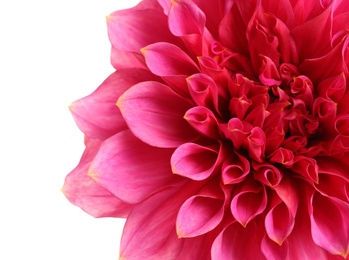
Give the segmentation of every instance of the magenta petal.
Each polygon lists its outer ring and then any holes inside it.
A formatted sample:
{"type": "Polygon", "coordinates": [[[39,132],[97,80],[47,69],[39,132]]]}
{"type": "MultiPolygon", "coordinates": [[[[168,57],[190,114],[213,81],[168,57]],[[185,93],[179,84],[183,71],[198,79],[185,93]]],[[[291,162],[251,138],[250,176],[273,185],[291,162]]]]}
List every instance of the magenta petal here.
{"type": "Polygon", "coordinates": [[[91,138],[105,139],[118,132],[127,128],[127,126],[119,110],[115,104],[121,94],[135,84],[148,80],[156,80],[157,78],[148,71],[141,69],[125,69],[113,73],[90,95],[74,102],[70,107],[70,109],[79,128],[86,135],[91,138]]]}
{"type": "Polygon", "coordinates": [[[145,58],[146,63],[149,68],[155,75],[162,76],[187,75],[188,76],[194,74],[198,72],[198,67],[190,57],[181,49],[175,45],[169,43],[163,42],[159,42],[147,46],[142,49],[142,52],[145,58]]]}
{"type": "Polygon", "coordinates": [[[176,223],[177,229],[177,233],[179,237],[194,237],[205,234],[210,231],[214,228],[219,224],[223,217],[224,211],[223,204],[224,206],[224,200],[210,196],[197,195],[190,198],[184,203],[180,209],[178,214],[176,223]]]}
{"type": "Polygon", "coordinates": [[[349,204],[332,198],[322,196],[315,192],[315,193],[311,199],[312,205],[311,216],[311,231],[313,239],[315,243],[329,252],[336,255],[340,255],[346,258],[349,253],[349,204]]]}
{"type": "Polygon", "coordinates": [[[173,173],[195,180],[203,180],[209,177],[214,171],[217,165],[219,159],[220,149],[218,145],[212,146],[213,147],[202,146],[198,144],[192,143],[185,143],[177,148],[173,154],[171,158],[171,162],[172,168],[173,173]]]}
{"type": "Polygon", "coordinates": [[[104,142],[91,164],[89,171],[89,175],[93,177],[98,183],[107,189],[117,197],[124,201],[134,204],[141,201],[152,193],[165,186],[172,183],[177,179],[171,174],[170,157],[173,151],[172,149],[162,149],[150,146],[137,139],[128,129],[115,135],[104,142]],[[137,164],[133,163],[137,160],[137,164]]]}
{"type": "Polygon", "coordinates": [[[187,122],[183,117],[186,111],[191,107],[191,103],[174,92],[171,88],[166,85],[161,84],[157,82],[143,82],[134,86],[124,93],[119,99],[117,103],[127,124],[133,133],[141,140],[153,146],[167,148],[176,147],[183,143],[193,140],[198,134],[187,122]]]}
{"type": "Polygon", "coordinates": [[[120,200],[107,190],[96,182],[89,176],[87,174],[90,163],[100,147],[101,141],[87,138],[85,139],[86,149],[77,167],[67,175],[62,191],[69,201],[73,204],[79,207],[89,214],[95,217],[126,217],[134,205],[130,205],[120,200]]]}
{"type": "Polygon", "coordinates": [[[206,20],[205,14],[203,13],[193,1],[187,0],[177,0],[171,2],[172,4],[168,16],[168,22],[170,30],[175,36],[182,36],[192,34],[202,34],[203,32],[206,20]]]}

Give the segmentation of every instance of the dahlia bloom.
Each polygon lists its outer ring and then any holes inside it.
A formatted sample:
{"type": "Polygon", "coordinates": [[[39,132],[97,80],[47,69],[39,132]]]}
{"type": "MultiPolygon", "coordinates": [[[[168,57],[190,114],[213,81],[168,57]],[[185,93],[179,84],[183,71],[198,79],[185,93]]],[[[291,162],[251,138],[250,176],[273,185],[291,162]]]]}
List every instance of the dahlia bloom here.
{"type": "Polygon", "coordinates": [[[121,241],[120,259],[291,259],[349,259],[349,89],[347,81],[349,76],[349,2],[341,0],[143,0],[136,7],[112,13],[107,19],[109,37],[112,45],[111,62],[116,70],[91,94],[73,103],[70,108],[76,122],[86,138],[86,149],[78,166],[67,176],[63,191],[70,201],[95,217],[127,217],[121,241]]]}

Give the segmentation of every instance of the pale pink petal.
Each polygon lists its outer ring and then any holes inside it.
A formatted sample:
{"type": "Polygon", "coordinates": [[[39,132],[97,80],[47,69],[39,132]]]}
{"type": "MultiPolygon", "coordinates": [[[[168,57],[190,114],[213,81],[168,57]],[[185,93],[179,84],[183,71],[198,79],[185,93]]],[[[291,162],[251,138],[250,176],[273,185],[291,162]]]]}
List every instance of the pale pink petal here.
{"type": "Polygon", "coordinates": [[[117,104],[128,126],[137,137],[143,141],[153,146],[161,147],[165,148],[176,147],[183,143],[193,140],[197,136],[197,132],[191,127],[183,117],[188,109],[192,106],[190,102],[177,94],[169,86],[154,82],[143,82],[134,86],[124,93],[119,99],[117,104]]]}
{"type": "Polygon", "coordinates": [[[97,183],[87,174],[90,163],[93,158],[98,151],[99,148],[102,141],[93,139],[86,138],[85,142],[86,144],[86,149],[77,167],[74,169],[67,175],[62,191],[69,201],[94,217],[126,217],[130,211],[134,206],[126,203],[117,198],[111,193],[103,187],[97,183]]]}
{"type": "Polygon", "coordinates": [[[173,154],[171,158],[171,164],[173,173],[182,176],[195,180],[203,180],[207,178],[212,175],[218,164],[220,160],[220,145],[216,144],[212,145],[208,147],[193,143],[185,143],[177,148],[173,154]]]}
{"type": "Polygon", "coordinates": [[[83,98],[78,100],[71,104],[70,109],[74,117],[76,123],[82,132],[87,136],[91,138],[106,139],[114,134],[127,128],[126,123],[119,110],[116,106],[116,102],[120,96],[123,93],[132,86],[140,82],[150,80],[157,80],[157,78],[148,71],[141,69],[125,69],[113,73],[91,94],[83,98]]]}
{"type": "Polygon", "coordinates": [[[150,195],[163,187],[177,181],[171,172],[170,159],[173,149],[162,149],[150,146],[137,139],[128,129],[115,135],[104,142],[93,160],[89,169],[89,174],[97,182],[111,192],[118,198],[126,202],[134,204],[140,202],[150,195]],[[137,164],[132,163],[137,160],[137,164]]]}

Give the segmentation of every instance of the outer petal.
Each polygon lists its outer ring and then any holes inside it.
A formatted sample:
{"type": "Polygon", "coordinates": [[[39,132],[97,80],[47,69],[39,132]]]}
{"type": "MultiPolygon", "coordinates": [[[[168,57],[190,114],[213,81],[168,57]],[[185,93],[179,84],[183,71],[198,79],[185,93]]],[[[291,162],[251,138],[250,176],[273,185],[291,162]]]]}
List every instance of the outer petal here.
{"type": "Polygon", "coordinates": [[[93,177],[98,183],[107,189],[117,197],[124,201],[134,204],[143,200],[152,193],[163,187],[176,181],[177,178],[171,174],[170,157],[173,151],[172,149],[162,149],[150,146],[142,142],[138,139],[128,130],[117,134],[105,141],[102,145],[96,156],[92,162],[89,171],[89,175],[93,177]]]}
{"type": "Polygon", "coordinates": [[[127,129],[127,126],[119,110],[115,104],[119,97],[128,89],[132,86],[140,82],[150,80],[157,80],[157,77],[152,74],[148,71],[141,69],[125,69],[113,73],[91,94],[72,103],[70,109],[79,128],[86,135],[91,138],[105,139],[122,130],[127,129]]]}
{"type": "Polygon", "coordinates": [[[349,253],[349,225],[348,221],[349,217],[349,204],[333,199],[321,196],[317,192],[311,198],[312,202],[311,221],[311,231],[313,239],[315,243],[329,252],[336,255],[340,255],[346,258],[349,253]]]}
{"type": "Polygon", "coordinates": [[[175,45],[168,43],[163,42],[159,42],[147,46],[142,49],[142,52],[145,58],[146,63],[149,68],[155,75],[162,76],[185,75],[191,75],[198,72],[198,68],[194,61],[181,49],[175,45]]]}
{"type": "Polygon", "coordinates": [[[177,213],[181,205],[186,199],[194,194],[199,188],[196,183],[188,183],[188,185],[172,187],[168,187],[148,198],[135,208],[130,214],[126,222],[121,242],[120,259],[177,259],[185,240],[178,239],[175,229],[175,222],[177,213]]]}
{"type": "Polygon", "coordinates": [[[239,223],[235,222],[236,223],[231,224],[220,233],[215,240],[212,246],[211,254],[212,260],[225,260],[232,259],[257,260],[255,259],[261,260],[266,259],[260,250],[261,241],[261,237],[262,233],[258,229],[258,224],[253,222],[246,226],[246,228],[242,227],[239,223]]]}
{"type": "Polygon", "coordinates": [[[205,15],[198,7],[195,3],[189,0],[176,0],[171,2],[172,3],[168,17],[169,21],[168,21],[171,32],[176,36],[182,36],[190,34],[202,34],[204,30],[206,19],[205,15]]]}
{"type": "Polygon", "coordinates": [[[194,195],[184,202],[179,211],[177,218],[176,225],[177,233],[179,237],[194,237],[206,234],[210,231],[217,227],[222,220],[224,215],[224,201],[225,197],[223,193],[219,188],[219,178],[218,181],[210,181],[203,189],[198,195],[194,195]]]}
{"type": "Polygon", "coordinates": [[[178,42],[170,32],[167,25],[167,18],[160,9],[144,9],[138,10],[133,8],[119,11],[113,13],[107,17],[108,33],[110,41],[113,47],[119,50],[137,53],[140,53],[140,49],[147,45],[157,42],[178,42]]]}
{"type": "Polygon", "coordinates": [[[126,217],[133,206],[123,202],[115,197],[114,195],[98,184],[90,177],[87,174],[90,163],[100,147],[101,141],[99,140],[90,139],[86,138],[86,149],[78,166],[71,172],[67,175],[62,191],[71,203],[79,207],[89,214],[95,217],[126,217]]]}
{"type": "Polygon", "coordinates": [[[187,122],[183,117],[186,111],[191,107],[191,103],[174,92],[171,88],[166,85],[161,84],[157,82],[143,82],[134,86],[124,93],[119,99],[117,103],[126,122],[133,133],[141,140],[153,146],[161,147],[165,148],[176,147],[195,138],[197,133],[187,122]]]}

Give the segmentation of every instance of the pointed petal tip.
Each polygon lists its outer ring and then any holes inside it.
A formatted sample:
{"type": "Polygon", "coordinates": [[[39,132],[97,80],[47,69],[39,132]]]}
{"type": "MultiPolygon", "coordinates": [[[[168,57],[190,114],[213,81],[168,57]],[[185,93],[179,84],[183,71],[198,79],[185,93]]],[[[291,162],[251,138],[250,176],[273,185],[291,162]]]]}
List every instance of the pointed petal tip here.
{"type": "Polygon", "coordinates": [[[98,174],[92,172],[92,170],[89,170],[87,174],[87,176],[91,177],[92,179],[96,181],[98,178],[98,174]]]}

